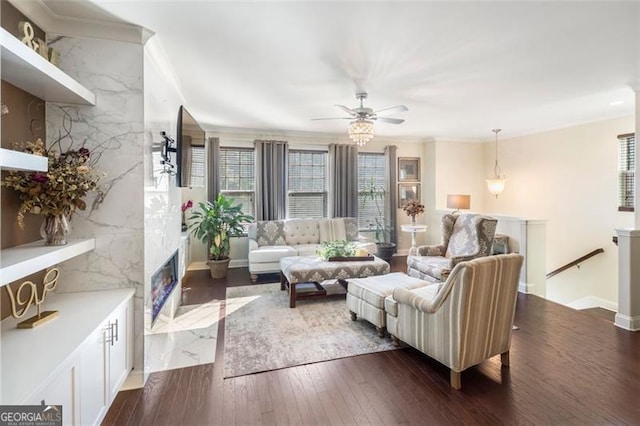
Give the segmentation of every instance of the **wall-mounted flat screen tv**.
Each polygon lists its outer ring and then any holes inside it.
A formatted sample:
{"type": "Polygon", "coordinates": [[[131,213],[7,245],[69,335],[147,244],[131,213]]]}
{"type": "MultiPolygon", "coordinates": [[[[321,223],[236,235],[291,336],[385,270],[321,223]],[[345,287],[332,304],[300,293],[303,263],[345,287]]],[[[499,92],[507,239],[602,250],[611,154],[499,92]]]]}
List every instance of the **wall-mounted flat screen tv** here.
{"type": "Polygon", "coordinates": [[[183,105],[179,109],[177,124],[177,144],[178,149],[177,156],[177,162],[179,165],[179,171],[176,177],[177,186],[182,187],[188,187],[193,186],[191,182],[193,155],[194,148],[198,149],[203,149],[205,145],[205,132],[183,105]]]}

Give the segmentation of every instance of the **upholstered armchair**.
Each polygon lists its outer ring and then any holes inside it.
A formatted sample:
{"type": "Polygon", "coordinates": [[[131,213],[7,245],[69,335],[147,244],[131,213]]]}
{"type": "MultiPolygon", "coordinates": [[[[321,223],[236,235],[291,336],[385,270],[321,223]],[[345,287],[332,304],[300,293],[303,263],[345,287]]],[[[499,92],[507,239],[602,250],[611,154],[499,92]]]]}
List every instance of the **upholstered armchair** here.
{"type": "Polygon", "coordinates": [[[457,390],[461,387],[460,372],[500,353],[503,366],[508,366],[511,335],[517,297],[519,277],[524,257],[518,254],[506,254],[479,258],[457,264],[445,282],[415,289],[395,288],[392,297],[385,299],[388,330],[395,342],[403,341],[450,368],[451,386],[457,390]]]}
{"type": "Polygon", "coordinates": [[[490,255],[493,240],[498,219],[476,214],[445,214],[442,219],[442,242],[438,245],[431,245],[419,246],[411,249],[407,258],[407,275],[432,282],[440,282],[445,280],[456,264],[476,258],[490,255]]]}

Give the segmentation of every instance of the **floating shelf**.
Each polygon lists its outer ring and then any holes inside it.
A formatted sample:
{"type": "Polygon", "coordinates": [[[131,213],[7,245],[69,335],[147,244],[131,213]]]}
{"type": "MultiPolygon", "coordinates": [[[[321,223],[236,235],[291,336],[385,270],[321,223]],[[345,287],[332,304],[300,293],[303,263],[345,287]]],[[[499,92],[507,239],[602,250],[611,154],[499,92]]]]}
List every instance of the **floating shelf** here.
{"type": "Polygon", "coordinates": [[[95,238],[83,239],[69,240],[68,244],[63,246],[45,246],[43,240],[38,241],[31,243],[5,249],[0,252],[0,286],[2,286],[39,271],[90,251],[95,248],[95,238]]]}
{"type": "Polygon", "coordinates": [[[8,149],[0,148],[0,167],[4,170],[16,170],[39,171],[48,171],[48,161],[47,157],[39,156],[8,149]]]}
{"type": "Polygon", "coordinates": [[[15,37],[4,29],[0,28],[1,62],[1,76],[3,80],[46,101],[91,105],[95,105],[96,98],[94,94],[47,60],[21,42],[15,37]]]}

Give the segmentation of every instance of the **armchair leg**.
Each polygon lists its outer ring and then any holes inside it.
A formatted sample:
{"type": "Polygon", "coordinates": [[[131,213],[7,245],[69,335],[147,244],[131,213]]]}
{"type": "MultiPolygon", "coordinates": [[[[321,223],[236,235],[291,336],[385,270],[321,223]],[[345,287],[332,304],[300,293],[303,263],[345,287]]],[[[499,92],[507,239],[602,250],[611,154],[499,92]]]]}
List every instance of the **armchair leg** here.
{"type": "Polygon", "coordinates": [[[351,311],[350,312],[351,320],[354,321],[358,320],[357,319],[357,314],[355,312],[351,311]]]}
{"type": "Polygon", "coordinates": [[[258,276],[257,274],[250,274],[251,280],[254,283],[256,283],[258,276]]]}
{"type": "Polygon", "coordinates": [[[511,366],[510,365],[510,360],[509,351],[507,351],[501,354],[501,360],[502,366],[507,367],[511,366]]]}
{"type": "Polygon", "coordinates": [[[460,390],[461,388],[461,374],[462,373],[451,370],[450,373],[450,383],[452,388],[456,390],[460,390]]]}
{"type": "Polygon", "coordinates": [[[395,336],[391,335],[392,343],[392,344],[394,347],[398,347],[400,344],[400,340],[395,336]]]}

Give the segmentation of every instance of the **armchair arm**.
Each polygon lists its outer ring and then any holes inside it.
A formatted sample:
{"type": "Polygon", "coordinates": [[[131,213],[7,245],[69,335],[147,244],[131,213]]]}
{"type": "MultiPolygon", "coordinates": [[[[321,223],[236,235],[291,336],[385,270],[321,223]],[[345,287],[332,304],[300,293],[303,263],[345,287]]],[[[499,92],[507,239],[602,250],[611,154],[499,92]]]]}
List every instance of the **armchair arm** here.
{"type": "Polygon", "coordinates": [[[463,264],[453,268],[453,269],[444,283],[442,283],[436,294],[431,298],[426,298],[417,294],[412,291],[405,288],[398,288],[394,289],[392,297],[400,304],[408,305],[413,308],[420,311],[431,314],[437,312],[446,300],[455,284],[462,279],[466,266],[463,264]]]}
{"type": "Polygon", "coordinates": [[[256,250],[260,247],[259,246],[256,240],[249,238],[248,237],[249,245],[249,252],[254,251],[252,250],[256,250]]]}
{"type": "Polygon", "coordinates": [[[410,249],[410,255],[425,256],[444,256],[446,251],[445,247],[442,245],[424,245],[414,248],[410,249]]]}
{"type": "Polygon", "coordinates": [[[450,257],[451,263],[451,267],[453,267],[458,264],[458,263],[467,261],[472,260],[480,256],[480,254],[481,253],[477,252],[469,255],[454,256],[450,257]]]}

